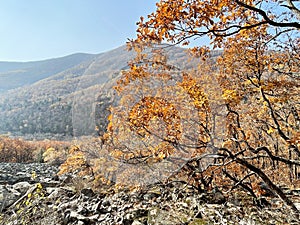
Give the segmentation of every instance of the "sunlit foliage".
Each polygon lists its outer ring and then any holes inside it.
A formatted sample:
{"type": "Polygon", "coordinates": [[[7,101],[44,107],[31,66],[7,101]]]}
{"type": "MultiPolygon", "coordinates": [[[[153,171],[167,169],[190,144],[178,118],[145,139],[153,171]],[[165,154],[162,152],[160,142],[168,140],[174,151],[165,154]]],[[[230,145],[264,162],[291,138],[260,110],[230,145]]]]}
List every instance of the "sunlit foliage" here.
{"type": "Polygon", "coordinates": [[[128,63],[130,68],[124,71],[115,88],[120,96],[119,104],[111,108],[107,132],[102,138],[107,156],[102,165],[111,163],[110,171],[114,178],[111,180],[122,182],[140,178],[144,182],[164,182],[176,179],[182,180],[192,185],[199,190],[208,190],[216,186],[221,190],[228,193],[237,188],[247,192],[256,199],[260,193],[256,191],[259,182],[264,181],[295,213],[300,213],[293,203],[278,186],[299,187],[300,146],[299,63],[300,58],[299,19],[300,10],[294,1],[246,1],[230,0],[226,1],[174,0],[163,0],[158,2],[156,11],[138,22],[137,38],[128,42],[128,49],[136,51],[136,58],[128,63]],[[168,59],[167,49],[177,45],[186,46],[195,66],[187,68],[171,65],[168,59]],[[210,39],[212,48],[201,45],[197,40],[205,35],[210,39]],[[217,56],[211,48],[219,49],[217,56]]]}
{"type": "Polygon", "coordinates": [[[298,211],[293,204],[276,185],[299,186],[299,159],[300,155],[299,104],[299,58],[299,10],[294,1],[236,1],[163,0],[158,3],[156,11],[149,15],[147,19],[142,18],[138,24],[137,38],[128,43],[129,49],[136,50],[137,58],[129,63],[130,69],[124,72],[116,88],[121,97],[120,105],[111,109],[108,139],[111,143],[113,156],[128,162],[157,162],[168,161],[184,169],[179,172],[182,178],[186,170],[187,180],[208,188],[212,184],[218,185],[228,191],[238,186],[255,196],[255,185],[261,180],[265,181],[294,211],[298,211]],[[174,45],[188,46],[190,56],[198,59],[198,65],[191,69],[182,69],[169,64],[165,49],[174,45]],[[212,47],[222,49],[222,53],[217,60],[213,58],[211,48],[204,46],[195,46],[195,42],[205,35],[210,38],[212,47]]]}
{"type": "Polygon", "coordinates": [[[25,163],[32,162],[44,162],[46,156],[46,161],[52,163],[57,159],[57,162],[61,161],[61,162],[65,160],[66,155],[64,154],[70,143],[61,141],[52,141],[48,140],[40,141],[32,141],[24,140],[20,138],[12,138],[5,136],[0,136],[0,162],[13,162],[18,163],[27,162],[25,163]],[[52,160],[50,160],[50,156],[49,152],[43,155],[48,148],[53,150],[52,160]],[[60,157],[57,156],[60,155],[60,157]]]}

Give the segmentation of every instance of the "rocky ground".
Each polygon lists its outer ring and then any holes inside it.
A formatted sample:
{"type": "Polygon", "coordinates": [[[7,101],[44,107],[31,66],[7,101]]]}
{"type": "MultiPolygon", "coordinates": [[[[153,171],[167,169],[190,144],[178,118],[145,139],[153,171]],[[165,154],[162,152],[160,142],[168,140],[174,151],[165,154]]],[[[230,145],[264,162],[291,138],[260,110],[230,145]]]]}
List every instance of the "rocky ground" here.
{"type": "MultiPolygon", "coordinates": [[[[96,192],[84,185],[85,181],[70,175],[60,177],[56,175],[58,168],[45,164],[12,164],[0,163],[0,208],[1,212],[0,223],[10,225],[16,224],[69,225],[99,224],[108,225],[114,224],[137,225],[147,224],[154,225],[179,225],[184,224],[188,225],[209,224],[300,224],[293,217],[290,210],[277,198],[269,199],[262,199],[260,207],[254,205],[251,198],[242,194],[238,194],[234,197],[228,197],[216,189],[208,193],[198,193],[191,187],[179,182],[152,185],[146,189],[123,190],[119,191],[108,187],[96,192]]],[[[299,198],[295,192],[293,198],[299,198]]]]}

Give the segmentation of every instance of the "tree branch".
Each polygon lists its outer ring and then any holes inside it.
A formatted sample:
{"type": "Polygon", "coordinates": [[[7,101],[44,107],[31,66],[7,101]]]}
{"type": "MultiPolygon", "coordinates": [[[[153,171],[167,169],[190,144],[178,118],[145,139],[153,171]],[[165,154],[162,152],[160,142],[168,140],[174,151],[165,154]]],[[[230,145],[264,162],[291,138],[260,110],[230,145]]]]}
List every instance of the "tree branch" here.
{"type": "Polygon", "coordinates": [[[285,204],[289,206],[296,215],[298,220],[299,218],[300,212],[294,204],[283,192],[278,186],[274,184],[266,174],[259,168],[250,163],[245,160],[241,158],[235,157],[229,150],[225,148],[221,148],[220,150],[225,151],[229,156],[231,158],[236,162],[241,165],[245,166],[247,168],[251,171],[257,174],[270,188],[272,190],[285,202],[285,204]]]}
{"type": "Polygon", "coordinates": [[[267,23],[273,26],[278,27],[291,27],[295,28],[300,29],[300,24],[296,22],[285,23],[283,22],[277,22],[273,20],[270,19],[265,11],[261,9],[259,9],[253,6],[251,6],[245,3],[238,0],[235,0],[236,3],[241,6],[252,11],[259,13],[264,19],[267,23]]]}
{"type": "Polygon", "coordinates": [[[300,18],[300,11],[295,5],[292,0],[286,0],[287,4],[288,4],[288,8],[298,17],[299,20],[300,18]]]}

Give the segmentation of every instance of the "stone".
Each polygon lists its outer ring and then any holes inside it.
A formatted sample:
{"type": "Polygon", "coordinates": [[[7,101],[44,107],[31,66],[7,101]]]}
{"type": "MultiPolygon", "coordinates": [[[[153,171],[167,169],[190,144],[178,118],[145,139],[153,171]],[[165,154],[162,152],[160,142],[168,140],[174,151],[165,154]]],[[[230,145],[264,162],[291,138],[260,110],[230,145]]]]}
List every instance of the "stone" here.
{"type": "Polygon", "coordinates": [[[29,182],[25,181],[21,182],[19,182],[13,185],[12,186],[13,189],[18,191],[22,194],[26,193],[28,189],[32,186],[29,182]]]}
{"type": "Polygon", "coordinates": [[[21,193],[13,189],[8,188],[2,185],[0,185],[0,207],[1,211],[5,208],[11,205],[18,200],[21,195],[21,193]]]}
{"type": "Polygon", "coordinates": [[[33,186],[27,182],[19,182],[12,185],[0,185],[0,209],[3,209],[11,205],[15,202],[33,186]]]}
{"type": "Polygon", "coordinates": [[[300,209],[300,202],[296,203],[295,204],[296,207],[299,211],[300,209]]]}
{"type": "Polygon", "coordinates": [[[135,219],[131,225],[142,225],[144,224],[136,220],[135,219]]]}
{"type": "MultiPolygon", "coordinates": [[[[201,224],[239,224],[239,221],[245,221],[245,223],[259,224],[258,221],[264,221],[266,225],[270,222],[278,224],[291,224],[290,214],[287,214],[288,210],[284,205],[273,211],[267,208],[257,208],[255,205],[243,207],[244,202],[241,202],[238,207],[226,197],[220,190],[216,189],[211,192],[199,194],[196,190],[193,191],[184,184],[178,184],[164,188],[159,185],[151,187],[149,190],[144,190],[132,192],[128,190],[121,190],[114,192],[111,188],[99,193],[89,188],[79,190],[74,187],[74,183],[62,183],[62,179],[54,176],[56,169],[48,165],[30,164],[25,165],[0,163],[0,207],[5,224],[18,224],[16,215],[17,209],[15,203],[20,203],[24,201],[29,193],[36,191],[36,183],[42,182],[42,188],[43,198],[37,198],[38,210],[30,205],[26,209],[26,214],[30,215],[24,224],[47,224],[52,225],[56,224],[71,225],[95,224],[108,225],[115,224],[134,225],[151,224],[149,225],[186,224],[192,225],[201,224]],[[32,171],[36,172],[33,180],[31,176],[32,171]],[[19,182],[19,180],[26,178],[30,180],[19,182]]],[[[296,207],[300,207],[299,203],[295,203],[296,207]]],[[[22,207],[27,207],[24,203],[22,207]]]]}
{"type": "Polygon", "coordinates": [[[81,193],[86,196],[89,197],[93,197],[95,195],[94,191],[90,188],[85,188],[81,190],[81,193]]]}

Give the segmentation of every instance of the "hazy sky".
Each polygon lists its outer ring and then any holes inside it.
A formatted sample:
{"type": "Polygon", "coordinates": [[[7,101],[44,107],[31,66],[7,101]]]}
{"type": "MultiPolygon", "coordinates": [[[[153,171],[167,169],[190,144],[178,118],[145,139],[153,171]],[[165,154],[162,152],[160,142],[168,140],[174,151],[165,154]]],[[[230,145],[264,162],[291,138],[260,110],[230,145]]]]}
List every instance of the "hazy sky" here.
{"type": "Polygon", "coordinates": [[[145,16],[155,10],[155,0],[0,0],[0,61],[23,61],[38,60],[64,56],[70,54],[79,52],[92,53],[98,53],[112,49],[126,43],[127,38],[135,38],[136,23],[141,16],[145,16]]]}

